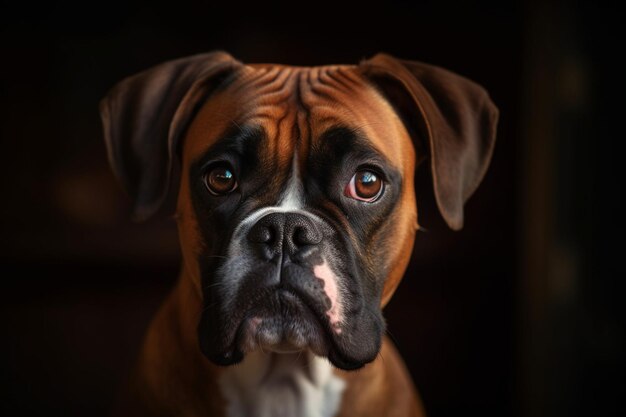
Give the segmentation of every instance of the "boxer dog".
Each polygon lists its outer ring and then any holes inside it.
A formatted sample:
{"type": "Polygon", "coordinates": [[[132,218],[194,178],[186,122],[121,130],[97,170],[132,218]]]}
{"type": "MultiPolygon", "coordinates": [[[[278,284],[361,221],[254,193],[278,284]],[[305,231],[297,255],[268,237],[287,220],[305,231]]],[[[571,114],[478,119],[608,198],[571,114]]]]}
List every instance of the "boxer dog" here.
{"type": "Polygon", "coordinates": [[[418,223],[413,180],[417,163],[428,158],[438,207],[447,224],[456,231],[463,225],[463,206],[483,178],[493,151],[498,112],[483,87],[442,68],[380,54],[357,65],[302,67],[268,64],[246,65],[219,51],[167,62],[120,82],[100,103],[109,160],[116,175],[133,200],[136,219],[144,220],[156,212],[177,187],[176,215],[183,263],[177,284],[148,328],[131,391],[119,414],[126,415],[257,417],[274,416],[303,417],[422,416],[424,412],[405,366],[386,335],[382,311],[401,280],[411,254],[418,223]]]}

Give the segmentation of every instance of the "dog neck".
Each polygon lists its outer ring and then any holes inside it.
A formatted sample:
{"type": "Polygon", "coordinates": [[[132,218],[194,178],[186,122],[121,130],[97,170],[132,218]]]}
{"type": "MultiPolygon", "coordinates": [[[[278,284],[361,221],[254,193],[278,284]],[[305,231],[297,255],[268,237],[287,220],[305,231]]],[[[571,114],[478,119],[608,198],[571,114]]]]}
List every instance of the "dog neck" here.
{"type": "Polygon", "coordinates": [[[332,367],[328,361],[309,352],[284,354],[256,351],[247,355],[242,363],[228,368],[220,377],[219,384],[223,394],[227,401],[227,417],[254,417],[296,416],[309,417],[330,417],[337,414],[345,386],[345,382],[333,373],[332,367]]]}

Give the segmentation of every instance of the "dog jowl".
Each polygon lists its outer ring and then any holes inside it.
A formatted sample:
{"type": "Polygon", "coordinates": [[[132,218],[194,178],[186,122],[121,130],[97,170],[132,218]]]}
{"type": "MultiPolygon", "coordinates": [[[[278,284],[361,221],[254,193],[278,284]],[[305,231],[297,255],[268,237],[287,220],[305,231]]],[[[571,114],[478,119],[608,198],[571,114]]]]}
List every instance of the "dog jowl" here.
{"type": "MultiPolygon", "coordinates": [[[[444,69],[380,54],[357,65],[303,67],[263,64],[246,65],[223,53],[211,53],[168,62],[121,82],[101,103],[110,162],[134,202],[136,218],[145,219],[159,210],[168,193],[178,192],[176,213],[183,259],[180,283],[174,291],[193,293],[170,310],[190,309],[196,312],[181,324],[182,339],[195,341],[191,349],[211,365],[205,376],[211,378],[259,351],[275,356],[306,353],[317,358],[326,358],[339,370],[354,370],[376,360],[385,344],[382,310],[400,281],[409,260],[418,223],[413,180],[415,167],[425,159],[432,170],[434,192],[441,214],[452,229],[462,228],[463,206],[485,174],[494,145],[497,110],[481,86],[444,69]]],[[[165,333],[165,313],[155,319],[148,334],[165,333]]],[[[321,416],[347,412],[351,404],[343,402],[321,416]]],[[[144,350],[154,351],[151,340],[149,335],[144,350]]],[[[350,395],[350,381],[344,395],[350,395]]]]}

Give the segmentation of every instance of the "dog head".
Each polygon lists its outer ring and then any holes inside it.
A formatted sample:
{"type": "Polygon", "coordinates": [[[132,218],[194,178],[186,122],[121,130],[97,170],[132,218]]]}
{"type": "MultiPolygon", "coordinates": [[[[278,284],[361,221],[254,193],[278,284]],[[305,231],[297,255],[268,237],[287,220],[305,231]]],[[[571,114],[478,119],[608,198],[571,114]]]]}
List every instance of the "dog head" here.
{"type": "Polygon", "coordinates": [[[429,157],[435,194],[441,214],[453,230],[462,228],[464,204],[484,176],[494,146],[497,111],[484,89],[466,79],[437,67],[380,54],[355,66],[294,67],[277,65],[244,65],[225,53],[211,53],[168,62],[120,82],[101,103],[106,142],[113,170],[133,199],[137,218],[146,219],[163,204],[175,166],[179,166],[177,217],[185,272],[193,280],[203,302],[198,334],[201,351],[216,364],[229,365],[241,361],[246,353],[259,348],[279,352],[309,349],[343,369],[356,369],[376,358],[385,326],[381,311],[400,282],[410,256],[418,223],[413,178],[417,163],[429,157]]]}

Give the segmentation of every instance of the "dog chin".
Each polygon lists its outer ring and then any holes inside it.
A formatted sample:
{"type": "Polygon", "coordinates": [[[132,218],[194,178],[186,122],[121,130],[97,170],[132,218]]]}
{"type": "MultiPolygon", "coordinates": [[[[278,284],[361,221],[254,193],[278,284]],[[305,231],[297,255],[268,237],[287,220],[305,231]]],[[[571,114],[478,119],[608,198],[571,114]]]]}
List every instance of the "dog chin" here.
{"type": "Polygon", "coordinates": [[[319,356],[328,356],[330,345],[325,327],[310,309],[301,301],[297,295],[284,290],[280,295],[281,305],[287,307],[278,311],[274,311],[263,308],[254,308],[246,314],[246,318],[240,323],[236,344],[238,349],[245,355],[258,349],[266,352],[285,353],[291,353],[309,350],[319,356]]]}

